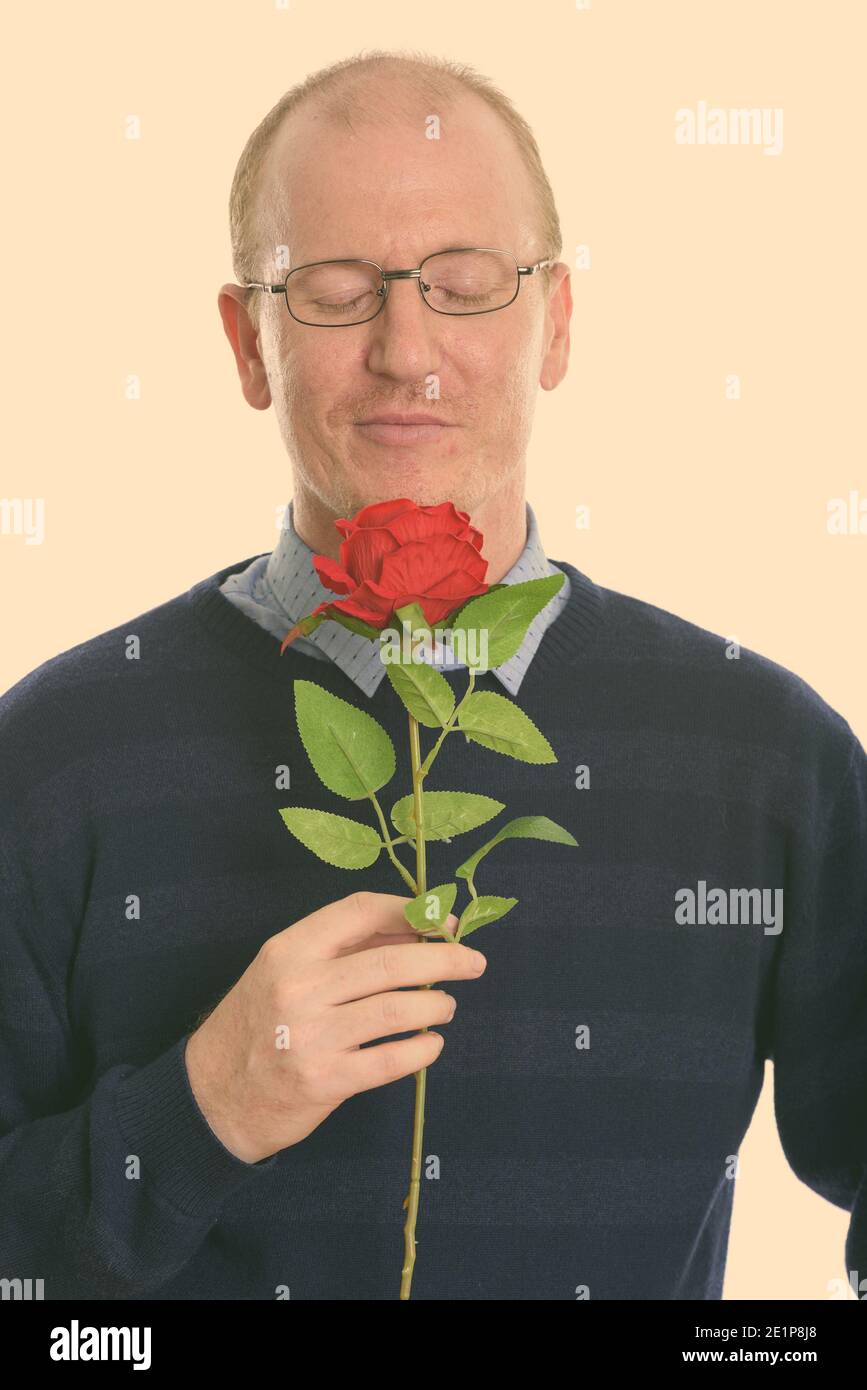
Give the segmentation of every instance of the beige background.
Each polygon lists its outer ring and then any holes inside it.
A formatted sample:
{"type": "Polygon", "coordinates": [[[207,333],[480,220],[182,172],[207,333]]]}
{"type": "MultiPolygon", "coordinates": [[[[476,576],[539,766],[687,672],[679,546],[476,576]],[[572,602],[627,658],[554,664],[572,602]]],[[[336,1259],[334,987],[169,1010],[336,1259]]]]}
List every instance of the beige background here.
{"type": "MultiPolygon", "coordinates": [[[[0,534],[3,604],[0,689],[56,653],[167,599],[223,565],[272,548],[290,477],[273,415],[245,407],[215,306],[218,286],[231,276],[226,210],[231,174],[248,133],[287,87],[320,66],[372,46],[424,48],[472,63],[508,92],[534,128],[559,204],[567,262],[589,246],[590,269],[573,271],[573,354],[569,377],[555,393],[540,393],[528,487],[549,556],[568,559],[606,586],[641,597],[755,649],[805,677],[867,743],[864,618],[867,535],[829,536],[825,517],[831,497],[867,496],[863,407],[865,274],[863,62],[867,7],[857,0],[595,0],[583,11],[571,0],[510,4],[439,0],[436,6],[234,0],[5,7],[6,42],[15,56],[2,92],[6,202],[3,298],[6,404],[0,498],[44,498],[44,542],[31,546],[17,533],[0,534]],[[723,107],[784,108],[782,153],[771,157],[755,146],[676,145],[674,111],[702,101],[723,107]],[[742,399],[726,399],[727,375],[740,376],[742,399]],[[590,506],[590,529],[575,529],[577,506],[590,506]],[[141,119],[141,139],[124,138],[129,115],[141,119]],[[125,398],[130,375],[141,379],[141,400],[125,398]]],[[[827,1281],[844,1275],[845,1214],[800,1184],[786,1165],[772,1120],[770,1066],[758,1112],[742,1149],[725,1297],[827,1298],[827,1281]]]]}

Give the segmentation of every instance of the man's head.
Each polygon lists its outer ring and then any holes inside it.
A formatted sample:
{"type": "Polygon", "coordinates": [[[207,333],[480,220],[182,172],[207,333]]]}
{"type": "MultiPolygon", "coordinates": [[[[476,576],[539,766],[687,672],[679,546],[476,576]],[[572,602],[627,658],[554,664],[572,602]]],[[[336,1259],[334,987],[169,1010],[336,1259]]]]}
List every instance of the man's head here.
{"type": "MultiPolygon", "coordinates": [[[[561,262],[524,278],[515,301],[497,312],[460,316],[437,314],[423,302],[416,280],[391,280],[385,307],[369,322],[334,328],[298,324],[287,311],[284,297],[224,285],[218,302],[248,403],[262,410],[273,402],[299,493],[321,514],[349,515],[368,502],[403,495],[427,505],[449,498],[476,517],[502,489],[522,497],[525,459],[538,386],[552,390],[567,370],[570,302],[568,267],[561,262]],[[362,422],[383,413],[423,413],[444,423],[436,438],[409,443],[380,442],[362,422]]],[[[561,239],[554,201],[530,130],[493,85],[459,64],[425,57],[378,53],[335,65],[288,92],[249,139],[235,175],[230,208],[235,272],[241,285],[248,281],[282,282],[289,267],[346,256],[374,260],[386,270],[416,268],[426,255],[451,247],[494,247],[509,252],[521,266],[560,255],[561,239]]]]}

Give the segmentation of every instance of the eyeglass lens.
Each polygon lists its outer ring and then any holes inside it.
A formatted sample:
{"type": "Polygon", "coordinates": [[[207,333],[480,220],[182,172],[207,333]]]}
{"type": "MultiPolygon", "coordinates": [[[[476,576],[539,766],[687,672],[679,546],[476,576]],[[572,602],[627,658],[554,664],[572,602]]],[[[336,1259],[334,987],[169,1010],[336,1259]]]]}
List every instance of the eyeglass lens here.
{"type": "MultiPolygon", "coordinates": [[[[423,263],[420,283],[423,295],[432,308],[443,313],[460,315],[484,312],[503,307],[516,296],[518,287],[517,265],[508,254],[487,250],[468,250],[435,254],[423,263]]],[[[347,260],[302,267],[290,273],[286,283],[287,302],[293,317],[310,324],[358,324],[374,316],[381,306],[383,284],[377,268],[364,262],[347,260]]]]}

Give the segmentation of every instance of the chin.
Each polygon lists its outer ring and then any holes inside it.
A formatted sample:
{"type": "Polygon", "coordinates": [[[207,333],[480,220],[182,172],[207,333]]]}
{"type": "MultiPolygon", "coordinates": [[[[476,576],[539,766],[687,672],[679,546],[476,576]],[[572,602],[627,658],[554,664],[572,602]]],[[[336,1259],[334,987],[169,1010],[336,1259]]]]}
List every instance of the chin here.
{"type": "MultiPolygon", "coordinates": [[[[455,488],[441,470],[420,464],[414,467],[379,469],[368,472],[352,494],[357,500],[356,510],[365,505],[398,497],[407,497],[420,506],[434,506],[451,499],[459,509],[467,510],[455,494],[455,488]]],[[[462,495],[464,488],[457,488],[462,495]]]]}

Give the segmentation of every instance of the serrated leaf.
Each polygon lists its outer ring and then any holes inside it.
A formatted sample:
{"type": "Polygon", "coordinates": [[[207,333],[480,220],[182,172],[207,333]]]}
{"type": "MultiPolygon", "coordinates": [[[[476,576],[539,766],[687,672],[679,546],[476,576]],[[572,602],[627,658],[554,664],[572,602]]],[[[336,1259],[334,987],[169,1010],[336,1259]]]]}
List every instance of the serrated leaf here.
{"type": "Polygon", "coordinates": [[[519,901],[515,898],[507,898],[494,895],[482,895],[472,900],[465,908],[461,915],[455,935],[456,941],[460,942],[471,932],[502,917],[519,901]]]}
{"type": "Polygon", "coordinates": [[[570,833],[545,816],[534,815],[519,817],[501,827],[497,834],[460,865],[455,871],[456,877],[469,878],[473,875],[479,862],[497,843],[512,838],[532,838],[577,846],[578,843],[570,833]]]}
{"type": "Polygon", "coordinates": [[[339,868],[356,869],[368,867],[376,861],[382,847],[380,836],[372,827],[338,815],[309,808],[291,807],[279,810],[289,832],[322,860],[339,868]]]}
{"type": "Polygon", "coordinates": [[[396,765],[395,749],[389,735],[373,717],[308,680],[294,680],[296,718],[300,736],[312,765],[320,779],[330,790],[349,800],[359,800],[378,790],[393,777],[396,765]]]}
{"type": "MultiPolygon", "coordinates": [[[[487,796],[473,793],[449,791],[423,792],[424,837],[426,841],[439,840],[450,840],[453,836],[473,829],[486,822],[503,809],[505,804],[487,796]]],[[[409,794],[397,801],[391,811],[391,817],[400,834],[416,835],[413,796],[409,794]]]]}
{"type": "Polygon", "coordinates": [[[469,738],[483,746],[527,763],[542,764],[558,762],[557,758],[549,742],[524,711],[506,697],[493,692],[475,691],[463,701],[458,718],[459,726],[469,738]]]}
{"type": "MultiPolygon", "coordinates": [[[[446,627],[452,627],[455,621],[463,611],[476,598],[482,595],[473,595],[463,601],[444,621],[442,625],[446,627]]],[[[494,585],[489,586],[485,593],[488,594],[509,586],[501,582],[494,585]]]]}
{"type": "Polygon", "coordinates": [[[477,630],[476,639],[466,638],[466,663],[479,669],[493,669],[511,658],[519,650],[532,620],[553,598],[565,582],[565,574],[560,574],[504,586],[473,599],[460,613],[453,624],[453,632],[477,630]],[[487,665],[480,665],[485,649],[482,633],[487,633],[487,665]],[[474,652],[478,660],[470,660],[474,652]]]}
{"type": "Polygon", "coordinates": [[[455,701],[454,693],[443,675],[425,662],[414,662],[406,665],[387,661],[386,670],[390,681],[406,708],[425,727],[442,728],[453,712],[455,701]]]}
{"type": "Polygon", "coordinates": [[[404,914],[412,927],[420,933],[426,933],[445,928],[448,917],[452,910],[457,892],[457,884],[447,883],[427,890],[404,906],[404,914]]]}

